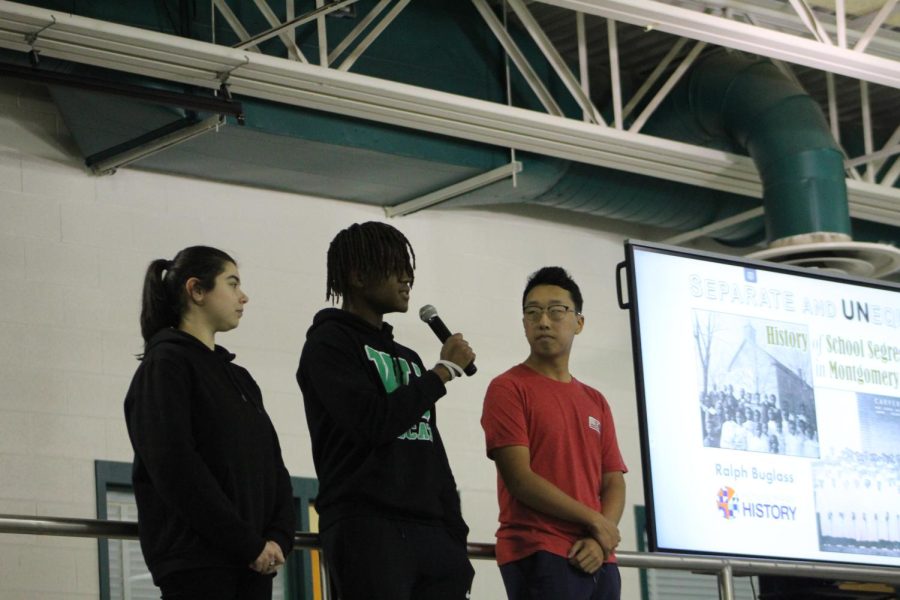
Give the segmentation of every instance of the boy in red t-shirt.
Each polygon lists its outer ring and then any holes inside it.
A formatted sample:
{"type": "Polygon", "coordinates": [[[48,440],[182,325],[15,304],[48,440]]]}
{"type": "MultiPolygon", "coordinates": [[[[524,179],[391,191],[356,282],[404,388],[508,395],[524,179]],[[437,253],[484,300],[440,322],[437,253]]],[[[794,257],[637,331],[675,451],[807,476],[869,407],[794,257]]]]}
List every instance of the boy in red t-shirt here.
{"type": "Polygon", "coordinates": [[[562,267],[544,267],[530,276],[523,295],[523,323],[531,351],[525,361],[495,378],[487,389],[481,422],[486,434],[487,454],[497,464],[500,525],[497,534],[496,554],[509,600],[619,600],[621,583],[613,552],[620,540],[617,525],[624,509],[626,468],[619,450],[610,408],[602,394],[574,378],[567,369],[574,337],[583,330],[582,297],[577,285],[562,267]]]}

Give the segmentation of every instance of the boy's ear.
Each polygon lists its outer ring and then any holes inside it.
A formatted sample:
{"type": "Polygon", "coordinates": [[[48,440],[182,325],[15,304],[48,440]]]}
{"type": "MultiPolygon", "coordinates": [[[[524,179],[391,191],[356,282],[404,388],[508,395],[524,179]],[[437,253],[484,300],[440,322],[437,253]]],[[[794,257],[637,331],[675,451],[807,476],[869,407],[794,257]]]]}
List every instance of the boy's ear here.
{"type": "Polygon", "coordinates": [[[351,270],[348,279],[351,287],[359,289],[365,287],[365,282],[363,278],[358,270],[351,270]]]}

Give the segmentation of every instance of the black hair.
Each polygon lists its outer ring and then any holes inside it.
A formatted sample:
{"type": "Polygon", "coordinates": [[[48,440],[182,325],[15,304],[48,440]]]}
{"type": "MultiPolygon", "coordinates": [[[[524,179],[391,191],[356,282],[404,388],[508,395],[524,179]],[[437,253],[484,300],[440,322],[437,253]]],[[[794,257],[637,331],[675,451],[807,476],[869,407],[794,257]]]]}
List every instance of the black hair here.
{"type": "Polygon", "coordinates": [[[411,245],[405,236],[398,229],[383,223],[370,221],[354,224],[338,233],[332,241],[327,252],[327,271],[326,300],[330,300],[334,303],[347,296],[351,289],[350,280],[351,274],[355,272],[367,284],[383,280],[393,275],[407,275],[412,283],[415,266],[415,255],[411,245]]]}
{"type": "Polygon", "coordinates": [[[226,253],[215,248],[204,246],[193,246],[184,249],[177,253],[173,260],[157,259],[151,262],[147,269],[144,281],[142,297],[142,307],[140,319],[141,333],[145,343],[145,350],[151,338],[158,332],[167,327],[178,327],[187,305],[187,295],[184,282],[193,277],[199,280],[199,289],[206,291],[214,289],[216,277],[224,271],[227,263],[237,264],[235,260],[226,253]]]}
{"type": "Polygon", "coordinates": [[[566,290],[569,292],[575,305],[574,308],[576,312],[582,313],[583,299],[578,285],[571,277],[565,269],[557,266],[544,267],[533,273],[529,277],[522,298],[522,303],[524,307],[527,296],[532,289],[541,285],[550,285],[557,286],[566,290]]]}

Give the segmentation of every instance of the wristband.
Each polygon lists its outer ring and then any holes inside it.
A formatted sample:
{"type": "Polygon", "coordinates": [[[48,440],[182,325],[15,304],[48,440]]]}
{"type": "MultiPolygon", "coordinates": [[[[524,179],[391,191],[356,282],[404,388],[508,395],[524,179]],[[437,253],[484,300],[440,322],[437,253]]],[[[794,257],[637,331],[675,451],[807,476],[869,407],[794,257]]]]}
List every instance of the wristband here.
{"type": "Polygon", "coordinates": [[[451,361],[444,359],[437,360],[437,364],[444,366],[450,374],[450,379],[451,381],[457,377],[461,377],[464,373],[463,369],[458,365],[451,361]]]}

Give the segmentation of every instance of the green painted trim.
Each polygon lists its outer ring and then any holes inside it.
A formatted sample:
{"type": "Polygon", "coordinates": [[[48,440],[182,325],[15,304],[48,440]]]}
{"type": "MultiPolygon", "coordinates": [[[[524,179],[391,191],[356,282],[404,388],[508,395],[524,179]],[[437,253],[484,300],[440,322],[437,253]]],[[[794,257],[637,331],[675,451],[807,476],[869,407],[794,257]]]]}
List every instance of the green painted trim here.
{"type": "MultiPolygon", "coordinates": [[[[302,598],[306,600],[313,600],[313,590],[312,583],[313,579],[311,558],[309,551],[294,551],[289,555],[286,567],[287,577],[287,598],[302,598]],[[296,593],[302,589],[302,596],[296,593]]],[[[319,485],[317,479],[311,478],[301,478],[292,476],[291,480],[293,493],[295,501],[295,510],[298,518],[297,526],[300,531],[309,531],[310,525],[309,510],[311,503],[317,498],[319,485]]]]}
{"type": "MultiPolygon", "coordinates": [[[[644,505],[634,505],[635,529],[638,552],[647,552],[645,540],[646,532],[646,510],[644,505]]],[[[646,569],[640,567],[639,572],[641,595],[642,600],[649,600],[649,587],[647,573],[646,569]]]]}
{"type": "MultiPolygon", "coordinates": [[[[108,490],[132,491],[131,471],[132,463],[95,460],[95,494],[98,519],[104,520],[108,518],[106,499],[108,490]]],[[[289,555],[285,569],[286,579],[285,583],[286,597],[301,600],[309,600],[313,599],[311,558],[308,551],[293,552],[289,555]]],[[[309,507],[318,495],[318,481],[313,478],[292,477],[291,481],[299,530],[308,531],[310,526],[309,507]]],[[[98,539],[98,559],[100,586],[100,600],[111,600],[109,574],[109,547],[107,539],[98,539]]]]}
{"type": "MultiPolygon", "coordinates": [[[[95,460],[95,493],[97,518],[103,520],[108,518],[106,497],[108,489],[131,489],[131,464],[129,463],[95,460]]],[[[108,540],[104,538],[98,538],[98,555],[100,594],[100,600],[110,600],[109,561],[109,547],[108,540]]]]}

